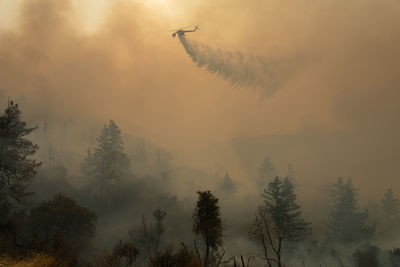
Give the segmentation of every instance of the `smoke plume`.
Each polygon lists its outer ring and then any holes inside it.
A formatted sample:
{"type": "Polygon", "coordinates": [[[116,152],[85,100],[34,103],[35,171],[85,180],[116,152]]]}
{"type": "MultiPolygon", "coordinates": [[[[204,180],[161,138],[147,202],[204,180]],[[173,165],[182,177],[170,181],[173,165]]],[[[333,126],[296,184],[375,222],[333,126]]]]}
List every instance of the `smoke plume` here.
{"type": "Polygon", "coordinates": [[[214,73],[226,80],[230,82],[232,86],[239,87],[258,88],[261,92],[261,97],[272,97],[292,70],[293,66],[291,62],[287,60],[268,60],[264,57],[251,55],[246,55],[240,52],[231,52],[213,48],[207,45],[186,39],[185,35],[180,35],[179,38],[188,55],[196,62],[198,67],[205,67],[209,72],[214,73]]]}

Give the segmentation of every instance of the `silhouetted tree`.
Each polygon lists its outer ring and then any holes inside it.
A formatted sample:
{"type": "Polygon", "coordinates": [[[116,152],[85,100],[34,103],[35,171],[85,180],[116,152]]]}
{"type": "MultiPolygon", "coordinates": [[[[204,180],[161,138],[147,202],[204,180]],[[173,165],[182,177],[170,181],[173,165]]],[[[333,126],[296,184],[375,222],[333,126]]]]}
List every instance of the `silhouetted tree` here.
{"type": "Polygon", "coordinates": [[[108,190],[111,185],[117,183],[123,174],[129,172],[129,159],[123,152],[123,142],[121,136],[121,131],[115,123],[111,119],[108,125],[105,124],[96,146],[93,150],[89,148],[88,150],[88,154],[82,165],[82,169],[88,176],[93,178],[99,184],[99,190],[98,194],[101,199],[104,199],[106,194],[109,194],[108,190]]]}
{"type": "Polygon", "coordinates": [[[274,178],[276,171],[276,169],[272,161],[270,156],[268,156],[262,161],[261,165],[258,170],[259,174],[259,178],[258,185],[263,188],[274,178]]]}
{"type": "Polygon", "coordinates": [[[339,177],[337,183],[332,186],[331,195],[331,209],[328,226],[329,227],[328,238],[332,241],[338,241],[345,244],[367,240],[372,237],[374,231],[374,227],[369,226],[365,223],[368,217],[368,210],[361,212],[359,207],[357,193],[350,178],[346,183],[343,182],[343,178],[339,177]]]}
{"type": "Polygon", "coordinates": [[[29,228],[34,237],[33,241],[37,244],[42,244],[39,248],[53,253],[57,253],[61,252],[61,255],[71,255],[72,257],[78,254],[87,243],[95,234],[95,227],[97,216],[92,212],[86,208],[80,206],[73,200],[62,195],[58,195],[49,201],[43,201],[36,207],[32,209],[28,221],[29,228]]]}
{"type": "Polygon", "coordinates": [[[200,235],[203,241],[205,248],[205,253],[203,262],[205,267],[209,266],[214,255],[217,251],[223,244],[222,235],[223,227],[220,213],[220,209],[218,203],[218,199],[209,191],[197,192],[199,198],[198,199],[193,216],[194,223],[193,224],[193,230],[196,235],[200,235]]]}
{"type": "Polygon", "coordinates": [[[39,147],[24,137],[29,134],[38,127],[28,128],[25,121],[22,120],[21,116],[21,112],[18,105],[10,101],[7,108],[2,116],[0,116],[0,192],[4,197],[11,198],[19,202],[23,201],[24,198],[32,194],[27,189],[32,178],[36,173],[35,169],[41,164],[28,157],[33,156],[39,147]]]}
{"type": "Polygon", "coordinates": [[[395,198],[393,193],[392,188],[389,188],[384,195],[382,202],[384,213],[385,211],[386,215],[393,218],[398,216],[400,211],[400,204],[398,198],[395,198]]]}
{"type": "Polygon", "coordinates": [[[302,217],[301,208],[296,199],[296,195],[294,191],[294,186],[288,178],[282,178],[276,177],[273,181],[268,184],[268,188],[264,190],[262,196],[264,199],[264,207],[263,207],[270,217],[274,226],[283,240],[293,242],[300,241],[307,237],[311,234],[311,223],[305,221],[302,217]]]}

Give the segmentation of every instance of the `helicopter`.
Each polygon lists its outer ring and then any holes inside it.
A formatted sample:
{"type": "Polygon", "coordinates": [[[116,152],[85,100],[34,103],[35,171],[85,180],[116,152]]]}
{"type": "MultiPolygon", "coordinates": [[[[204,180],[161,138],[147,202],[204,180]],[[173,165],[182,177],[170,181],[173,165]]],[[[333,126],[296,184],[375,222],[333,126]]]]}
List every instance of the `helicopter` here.
{"type": "Polygon", "coordinates": [[[188,25],[188,26],[181,28],[177,30],[171,30],[175,33],[172,34],[172,37],[176,37],[176,35],[180,36],[184,36],[186,34],[184,33],[190,32],[194,32],[199,29],[199,26],[197,25],[196,24],[193,30],[183,30],[185,29],[192,26],[193,25],[188,25]]]}

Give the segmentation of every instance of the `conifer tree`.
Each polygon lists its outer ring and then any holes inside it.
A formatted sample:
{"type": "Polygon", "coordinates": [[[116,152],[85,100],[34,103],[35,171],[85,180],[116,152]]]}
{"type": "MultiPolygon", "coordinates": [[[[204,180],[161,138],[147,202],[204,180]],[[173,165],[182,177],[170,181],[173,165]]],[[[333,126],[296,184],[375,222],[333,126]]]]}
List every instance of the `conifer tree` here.
{"type": "Polygon", "coordinates": [[[368,210],[361,211],[358,202],[357,190],[354,187],[350,178],[344,184],[343,178],[339,177],[335,185],[333,185],[331,193],[331,211],[328,225],[329,229],[328,234],[328,238],[332,241],[337,241],[343,244],[350,244],[356,242],[367,240],[372,237],[374,231],[374,227],[369,226],[365,223],[368,217],[368,210]]]}
{"type": "Polygon", "coordinates": [[[10,101],[7,108],[2,116],[0,116],[0,193],[4,196],[15,200],[18,202],[22,202],[24,198],[32,194],[27,189],[31,180],[36,173],[36,168],[42,164],[30,158],[38,149],[38,145],[34,144],[29,140],[24,137],[28,135],[38,127],[28,128],[26,122],[22,120],[21,113],[18,104],[14,104],[13,101],[10,101]]]}
{"type": "Polygon", "coordinates": [[[282,236],[283,240],[290,241],[300,241],[307,237],[311,234],[311,223],[305,221],[302,216],[301,212],[301,208],[296,199],[296,195],[294,191],[294,186],[287,177],[283,178],[276,177],[273,181],[269,183],[268,187],[261,196],[264,198],[264,209],[270,217],[279,235],[282,236]]]}
{"type": "Polygon", "coordinates": [[[89,147],[87,158],[83,161],[82,169],[87,175],[95,180],[99,187],[98,195],[102,199],[111,192],[109,192],[111,184],[116,184],[123,175],[129,173],[129,160],[123,151],[123,143],[121,135],[121,131],[117,125],[111,120],[108,124],[105,124],[100,136],[97,140],[97,143],[93,150],[89,147]]]}
{"type": "Polygon", "coordinates": [[[393,192],[392,188],[389,188],[384,195],[382,202],[383,206],[383,209],[387,216],[392,217],[397,217],[399,214],[400,208],[400,204],[398,198],[395,198],[393,192]]]}

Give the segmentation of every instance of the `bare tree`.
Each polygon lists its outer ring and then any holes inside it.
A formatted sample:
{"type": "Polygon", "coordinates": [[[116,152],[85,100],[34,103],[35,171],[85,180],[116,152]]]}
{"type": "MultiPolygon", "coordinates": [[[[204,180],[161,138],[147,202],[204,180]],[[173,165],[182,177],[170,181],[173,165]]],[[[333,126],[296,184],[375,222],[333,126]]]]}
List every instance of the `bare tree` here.
{"type": "Polygon", "coordinates": [[[138,246],[144,256],[150,261],[155,258],[160,251],[162,240],[161,238],[164,231],[163,220],[167,213],[158,208],[153,213],[154,218],[154,222],[147,223],[143,215],[142,220],[140,225],[133,228],[129,233],[130,237],[134,244],[138,246]]]}
{"type": "Polygon", "coordinates": [[[257,211],[256,217],[251,234],[253,238],[260,242],[262,246],[263,250],[263,255],[261,256],[267,263],[269,267],[271,267],[276,263],[278,267],[282,267],[281,253],[282,255],[282,246],[283,236],[272,222],[271,218],[269,218],[268,214],[264,209],[260,207],[257,211]]]}

